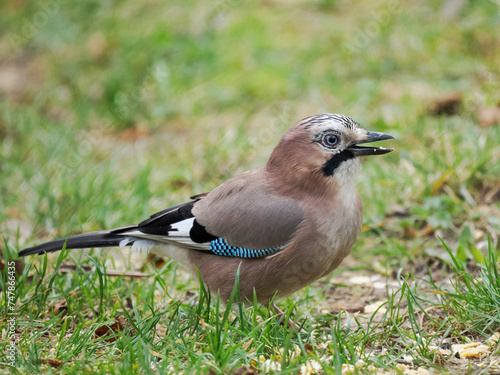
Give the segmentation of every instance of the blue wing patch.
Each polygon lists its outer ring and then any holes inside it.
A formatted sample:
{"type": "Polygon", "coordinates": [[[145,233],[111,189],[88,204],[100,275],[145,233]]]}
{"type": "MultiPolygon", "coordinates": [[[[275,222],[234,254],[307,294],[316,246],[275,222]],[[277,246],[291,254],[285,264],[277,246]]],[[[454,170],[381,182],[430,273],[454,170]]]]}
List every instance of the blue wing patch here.
{"type": "Polygon", "coordinates": [[[209,250],[214,254],[222,256],[238,257],[245,258],[256,258],[272,254],[273,254],[283,249],[281,246],[272,248],[257,250],[248,249],[241,247],[237,247],[228,245],[226,241],[222,238],[218,238],[211,241],[210,244],[209,250]]]}

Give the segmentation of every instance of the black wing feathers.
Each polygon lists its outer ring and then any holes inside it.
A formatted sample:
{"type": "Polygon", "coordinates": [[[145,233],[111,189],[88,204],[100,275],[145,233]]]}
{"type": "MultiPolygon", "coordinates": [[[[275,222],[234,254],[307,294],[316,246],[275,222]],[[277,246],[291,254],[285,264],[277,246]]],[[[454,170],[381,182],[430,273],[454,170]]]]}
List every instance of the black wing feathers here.
{"type": "Polygon", "coordinates": [[[189,233],[191,240],[197,243],[203,243],[212,241],[218,238],[217,236],[214,236],[206,231],[205,227],[198,223],[196,219],[195,219],[189,233]]]}
{"type": "Polygon", "coordinates": [[[149,226],[161,226],[170,225],[177,222],[194,216],[191,213],[192,208],[195,201],[191,201],[186,203],[185,203],[174,206],[156,213],[151,216],[137,225],[138,228],[149,226]]]}

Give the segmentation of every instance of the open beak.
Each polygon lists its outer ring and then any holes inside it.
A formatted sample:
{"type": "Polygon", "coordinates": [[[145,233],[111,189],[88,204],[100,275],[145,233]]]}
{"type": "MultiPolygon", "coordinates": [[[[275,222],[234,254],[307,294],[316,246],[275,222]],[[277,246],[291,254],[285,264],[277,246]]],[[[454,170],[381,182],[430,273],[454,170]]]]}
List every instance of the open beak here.
{"type": "Polygon", "coordinates": [[[394,150],[393,148],[375,147],[368,147],[358,146],[358,144],[368,143],[373,142],[390,139],[394,139],[394,137],[390,135],[384,133],[374,132],[369,132],[368,134],[369,138],[363,141],[358,142],[354,145],[347,148],[354,156],[376,155],[380,155],[388,153],[394,150]]]}

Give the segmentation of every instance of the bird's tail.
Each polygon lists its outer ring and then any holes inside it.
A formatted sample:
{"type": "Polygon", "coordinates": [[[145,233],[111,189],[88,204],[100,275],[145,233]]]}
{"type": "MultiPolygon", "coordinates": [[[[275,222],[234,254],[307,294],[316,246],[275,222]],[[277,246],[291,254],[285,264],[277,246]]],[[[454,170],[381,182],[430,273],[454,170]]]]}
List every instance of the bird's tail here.
{"type": "MultiPolygon", "coordinates": [[[[72,249],[88,248],[99,247],[110,247],[119,246],[121,241],[127,238],[121,235],[114,233],[114,231],[99,231],[72,236],[65,238],[52,241],[22,250],[18,255],[23,256],[53,252],[61,250],[66,243],[65,249],[72,249]]],[[[125,245],[131,245],[134,241],[126,241],[125,245]]]]}

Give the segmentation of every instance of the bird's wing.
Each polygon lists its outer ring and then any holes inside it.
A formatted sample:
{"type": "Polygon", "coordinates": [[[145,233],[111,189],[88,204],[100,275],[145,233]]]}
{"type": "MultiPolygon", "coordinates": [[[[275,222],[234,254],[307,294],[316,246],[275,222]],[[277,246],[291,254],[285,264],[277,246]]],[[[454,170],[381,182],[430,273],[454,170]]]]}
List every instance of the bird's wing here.
{"type": "Polygon", "coordinates": [[[196,200],[159,212],[135,227],[118,233],[123,236],[133,239],[143,239],[172,244],[192,249],[211,252],[218,255],[254,258],[271,254],[281,250],[286,243],[290,241],[304,217],[302,210],[295,200],[272,193],[259,174],[259,170],[255,170],[231,179],[208,194],[202,194],[194,197],[196,200]]]}
{"type": "Polygon", "coordinates": [[[208,233],[223,239],[230,245],[250,249],[269,249],[283,246],[291,239],[304,217],[303,211],[296,200],[276,194],[266,183],[263,173],[263,169],[257,169],[246,173],[229,180],[195,203],[192,210],[197,222],[208,233]]]}

